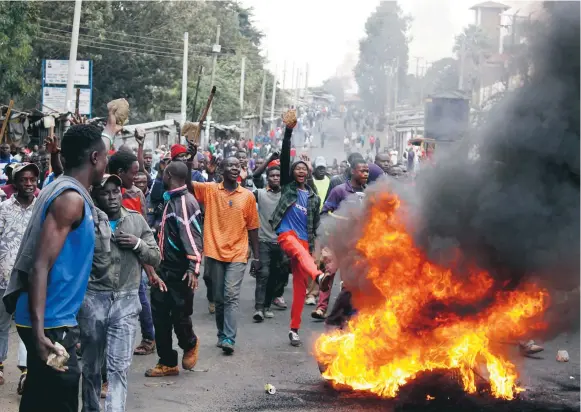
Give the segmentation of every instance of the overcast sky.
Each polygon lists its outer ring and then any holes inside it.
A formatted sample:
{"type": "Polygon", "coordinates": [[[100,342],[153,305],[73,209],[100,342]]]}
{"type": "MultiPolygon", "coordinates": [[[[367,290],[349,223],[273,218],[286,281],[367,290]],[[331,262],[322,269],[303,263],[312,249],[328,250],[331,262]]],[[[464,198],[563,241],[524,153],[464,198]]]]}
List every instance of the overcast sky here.
{"type": "MultiPolygon", "coordinates": [[[[264,32],[263,47],[268,54],[271,71],[276,69],[282,86],[282,75],[285,59],[287,63],[286,87],[290,87],[290,80],[293,63],[304,70],[307,62],[309,63],[309,86],[318,85],[335,73],[350,54],[356,60],[358,52],[358,42],[364,35],[364,26],[366,20],[380,2],[379,0],[352,0],[343,2],[335,0],[242,0],[243,5],[254,7],[254,23],[264,32]]],[[[421,57],[420,65],[451,55],[455,35],[459,33],[463,27],[474,22],[474,12],[469,8],[479,1],[463,0],[402,0],[398,2],[405,13],[411,15],[413,20],[410,32],[412,39],[410,46],[410,72],[414,73],[416,66],[415,57],[421,57]]],[[[516,2],[507,1],[503,4],[511,4],[516,2]]]]}

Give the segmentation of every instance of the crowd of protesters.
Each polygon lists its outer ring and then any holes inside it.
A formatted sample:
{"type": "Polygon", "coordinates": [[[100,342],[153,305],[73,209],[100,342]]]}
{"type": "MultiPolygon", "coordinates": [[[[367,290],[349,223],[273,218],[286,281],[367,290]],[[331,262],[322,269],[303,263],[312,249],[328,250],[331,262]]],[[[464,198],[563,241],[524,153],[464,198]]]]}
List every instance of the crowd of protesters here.
{"type": "Polygon", "coordinates": [[[0,145],[3,179],[0,196],[0,385],[4,383],[3,364],[8,355],[8,334],[13,318],[20,338],[16,362],[21,372],[17,392],[22,395],[20,411],[78,411],[80,376],[83,412],[99,412],[101,398],[105,398],[105,411],[125,411],[129,371],[133,356],[157,353],[158,361],[144,372],[148,378],[179,375],[179,353],[172,347],[173,332],[183,353],[180,367],[190,371],[197,363],[200,345],[192,320],[194,294],[201,276],[207,288],[208,311],[215,316],[218,348],[228,355],[235,353],[241,285],[247,268],[256,280],[253,320],[259,323],[276,316],[272,308],[288,309],[283,294],[292,273],[292,296],[288,337],[291,345],[301,346],[299,332],[304,304],[316,306],[310,316],[340,328],[353,313],[349,291],[343,289],[330,312],[330,292],[337,269],[332,251],[317,243],[320,220],[340,218],[335,212],[343,202],[362,202],[367,185],[386,175],[405,178],[405,169],[386,151],[377,151],[372,160],[353,150],[343,162],[317,157],[312,161],[305,152],[298,154],[292,138],[301,121],[313,130],[328,113],[326,108],[297,118],[291,114],[280,128],[253,139],[226,139],[212,142],[203,150],[191,144],[144,150],[145,132],[138,128],[135,132],[136,147],[113,147],[114,136],[122,129],[111,112],[104,130],[75,117],[62,139],[50,135],[43,146],[11,153],[10,145],[0,145]],[[142,340],[134,342],[139,329],[142,340]]]}

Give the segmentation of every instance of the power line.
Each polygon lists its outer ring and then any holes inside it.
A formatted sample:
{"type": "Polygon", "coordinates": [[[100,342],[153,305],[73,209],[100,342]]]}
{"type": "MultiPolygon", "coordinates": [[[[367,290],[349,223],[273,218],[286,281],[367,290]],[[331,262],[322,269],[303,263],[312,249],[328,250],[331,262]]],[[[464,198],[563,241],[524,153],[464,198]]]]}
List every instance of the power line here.
{"type": "MultiPolygon", "coordinates": [[[[143,36],[129,34],[122,32],[118,32],[106,31],[110,34],[115,34],[144,39],[162,42],[177,44],[181,44],[181,41],[169,40],[159,38],[143,36]]],[[[71,24],[54,21],[41,18],[38,18],[38,20],[59,25],[68,27],[72,27],[71,24]]],[[[81,26],[82,29],[90,30],[94,30],[96,29],[91,29],[87,27],[81,26]]]]}
{"type": "MultiPolygon", "coordinates": [[[[109,41],[128,44],[133,45],[137,45],[143,47],[151,47],[160,48],[164,50],[171,50],[179,52],[183,52],[183,49],[168,48],[167,46],[157,45],[153,45],[126,41],[113,39],[103,38],[99,36],[94,36],[83,34],[79,34],[80,37],[84,37],[93,39],[97,39],[100,41],[109,41]]],[[[40,25],[39,27],[43,29],[61,33],[70,34],[70,31],[62,30],[45,26],[40,25]]],[[[124,46],[123,44],[118,46],[124,46]]]]}
{"type": "MultiPolygon", "coordinates": [[[[174,50],[179,52],[183,52],[183,48],[168,48],[168,46],[146,44],[108,38],[104,38],[104,40],[108,41],[132,44],[139,45],[145,47],[153,47],[162,48],[168,50],[174,50]]],[[[156,41],[166,42],[180,46],[184,43],[176,41],[150,37],[133,35],[121,32],[115,32],[107,31],[108,34],[116,34],[156,41]]],[[[211,49],[213,45],[197,44],[191,44],[188,46],[194,48],[207,49],[198,51],[212,54],[211,49]]],[[[68,27],[73,27],[70,24],[53,21],[45,19],[39,18],[39,20],[68,27]]],[[[40,27],[50,30],[62,32],[70,35],[70,31],[54,28],[47,26],[40,25],[40,27]]],[[[232,53],[235,52],[235,48],[222,45],[222,50],[232,53]]],[[[80,36],[99,39],[99,40],[103,39],[99,36],[94,36],[81,33],[80,36]]],[[[97,29],[92,29],[85,27],[80,27],[83,29],[97,31],[97,29]]]]}
{"type": "MultiPolygon", "coordinates": [[[[157,50],[148,51],[148,49],[108,43],[87,39],[78,39],[83,42],[82,46],[87,47],[92,47],[106,50],[117,51],[125,51],[138,54],[147,54],[162,57],[181,57],[179,54],[167,53],[157,50]]],[[[43,37],[36,37],[45,40],[52,40],[61,43],[70,44],[70,39],[65,36],[47,32],[43,35],[54,37],[41,38],[43,37]]],[[[188,54],[192,58],[209,57],[211,52],[204,52],[196,51],[188,54]]],[[[233,54],[231,53],[223,53],[226,54],[233,54]]]]}
{"type": "MultiPolygon", "coordinates": [[[[113,51],[124,52],[135,54],[144,54],[159,57],[172,57],[176,58],[181,56],[170,54],[165,54],[153,53],[145,51],[141,51],[126,49],[116,49],[108,47],[103,47],[95,45],[87,44],[83,44],[79,43],[80,46],[85,47],[100,49],[113,51]]],[[[49,41],[70,45],[70,40],[68,39],[64,40],[60,39],[49,38],[37,36],[34,37],[40,40],[49,41]]]]}

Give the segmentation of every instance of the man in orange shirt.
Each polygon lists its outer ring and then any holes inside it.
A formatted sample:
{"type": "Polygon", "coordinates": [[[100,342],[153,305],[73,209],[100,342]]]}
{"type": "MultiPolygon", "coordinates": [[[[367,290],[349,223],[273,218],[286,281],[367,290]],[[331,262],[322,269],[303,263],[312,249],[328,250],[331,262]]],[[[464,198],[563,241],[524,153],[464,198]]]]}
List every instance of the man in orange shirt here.
{"type": "MultiPolygon", "coordinates": [[[[218,346],[227,354],[233,354],[237,328],[237,313],[241,286],[249,254],[248,248],[249,238],[254,258],[259,256],[258,228],[260,224],[254,195],[248,190],[241,187],[237,181],[241,168],[239,160],[234,157],[229,157],[221,163],[223,183],[207,183],[193,182],[194,194],[199,203],[205,206],[204,231],[204,251],[213,286],[216,322],[218,333],[218,346]]],[[[255,273],[260,270],[260,261],[255,258],[252,262],[252,269],[255,273]]]]}

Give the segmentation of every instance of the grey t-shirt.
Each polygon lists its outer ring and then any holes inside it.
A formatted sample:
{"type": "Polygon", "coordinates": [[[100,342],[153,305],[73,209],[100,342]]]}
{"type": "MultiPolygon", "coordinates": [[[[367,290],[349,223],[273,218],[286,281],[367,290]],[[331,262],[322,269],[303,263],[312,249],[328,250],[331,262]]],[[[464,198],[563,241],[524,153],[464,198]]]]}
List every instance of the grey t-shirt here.
{"type": "Polygon", "coordinates": [[[259,238],[259,241],[273,243],[277,242],[277,236],[269,221],[270,220],[277,205],[281,197],[281,191],[276,192],[266,189],[256,189],[254,193],[257,201],[257,205],[260,222],[260,226],[258,234],[259,238]]]}

